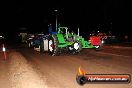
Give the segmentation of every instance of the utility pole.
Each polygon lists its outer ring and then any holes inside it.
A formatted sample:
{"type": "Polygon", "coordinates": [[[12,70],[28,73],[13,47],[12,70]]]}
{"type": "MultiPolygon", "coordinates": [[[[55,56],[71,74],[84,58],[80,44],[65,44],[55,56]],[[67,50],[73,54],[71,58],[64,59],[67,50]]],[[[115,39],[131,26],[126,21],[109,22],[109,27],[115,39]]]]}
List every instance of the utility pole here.
{"type": "Polygon", "coordinates": [[[56,13],[56,32],[57,30],[57,14],[58,10],[57,9],[53,11],[57,12],[56,13]]]}

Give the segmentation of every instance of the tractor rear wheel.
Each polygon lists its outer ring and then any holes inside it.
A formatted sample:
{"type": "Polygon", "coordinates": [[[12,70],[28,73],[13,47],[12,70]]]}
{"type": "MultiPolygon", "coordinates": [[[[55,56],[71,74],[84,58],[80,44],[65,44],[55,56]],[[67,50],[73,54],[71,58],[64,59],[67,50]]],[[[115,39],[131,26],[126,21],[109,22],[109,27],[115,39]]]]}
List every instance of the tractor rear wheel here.
{"type": "Polygon", "coordinates": [[[48,39],[44,39],[46,40],[42,40],[40,44],[40,52],[43,53],[46,51],[48,51],[48,39]]]}
{"type": "Polygon", "coordinates": [[[51,35],[53,36],[49,37],[48,44],[48,50],[50,55],[53,56],[57,56],[59,54],[58,43],[57,37],[55,35],[51,35]]]}

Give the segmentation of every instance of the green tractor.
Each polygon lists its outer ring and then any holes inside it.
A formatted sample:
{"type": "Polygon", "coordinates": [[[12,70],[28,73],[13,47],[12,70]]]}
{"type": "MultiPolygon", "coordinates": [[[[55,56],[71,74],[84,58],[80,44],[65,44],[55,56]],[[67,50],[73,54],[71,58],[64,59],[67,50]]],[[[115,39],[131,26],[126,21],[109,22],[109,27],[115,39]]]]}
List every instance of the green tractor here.
{"type": "Polygon", "coordinates": [[[82,39],[82,36],[79,36],[79,28],[78,30],[78,34],[76,34],[73,32],[69,33],[71,32],[69,32],[67,27],[58,27],[58,28],[57,32],[52,32],[48,35],[49,36],[45,35],[40,43],[40,52],[47,52],[52,56],[56,56],[62,53],[65,53],[76,54],[80,53],[81,50],[85,48],[96,48],[94,49],[99,50],[101,46],[101,41],[99,37],[90,37],[90,41],[86,41],[83,37],[82,39]]]}
{"type": "Polygon", "coordinates": [[[75,40],[77,41],[72,41],[74,40],[70,39],[70,33],[68,32],[68,28],[66,27],[58,27],[57,33],[51,34],[47,37],[49,38],[44,40],[43,41],[40,46],[40,51],[44,52],[45,51],[49,51],[47,52],[51,54],[51,56],[55,56],[61,54],[62,52],[65,53],[69,53],[76,54],[80,52],[82,48],[82,46],[80,42],[81,41],[75,40]]]}

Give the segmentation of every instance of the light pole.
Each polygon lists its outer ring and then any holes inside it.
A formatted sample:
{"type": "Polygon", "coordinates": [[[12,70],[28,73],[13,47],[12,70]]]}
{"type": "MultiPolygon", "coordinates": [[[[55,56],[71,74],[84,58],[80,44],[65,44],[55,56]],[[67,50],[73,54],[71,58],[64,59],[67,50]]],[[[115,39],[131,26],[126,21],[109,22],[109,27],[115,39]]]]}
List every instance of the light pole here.
{"type": "Polygon", "coordinates": [[[57,9],[53,11],[57,12],[56,13],[56,32],[57,30],[57,14],[58,10],[57,9]]]}

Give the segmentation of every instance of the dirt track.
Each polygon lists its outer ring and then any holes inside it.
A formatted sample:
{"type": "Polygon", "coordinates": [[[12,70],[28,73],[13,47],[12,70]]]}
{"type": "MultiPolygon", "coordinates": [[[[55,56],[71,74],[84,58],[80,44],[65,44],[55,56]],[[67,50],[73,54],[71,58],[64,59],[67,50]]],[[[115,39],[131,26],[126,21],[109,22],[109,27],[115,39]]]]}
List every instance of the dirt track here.
{"type": "MultiPolygon", "coordinates": [[[[132,54],[131,50],[114,49],[115,48],[111,49],[109,47],[105,47],[105,49],[101,51],[96,52],[96,51],[88,49],[89,50],[85,50],[78,55],[64,55],[52,57],[47,54],[41,54],[38,52],[34,51],[31,49],[19,47],[20,48],[10,53],[10,60],[8,60],[6,64],[9,64],[8,68],[9,73],[7,77],[10,78],[9,83],[10,85],[14,87],[8,87],[11,88],[82,88],[82,86],[81,86],[77,84],[75,79],[78,72],[78,67],[80,66],[88,72],[86,73],[92,74],[90,73],[99,74],[108,74],[106,73],[113,74],[128,74],[132,75],[132,69],[131,71],[132,65],[132,54]],[[128,53],[129,50],[129,55],[128,53]]],[[[83,87],[84,88],[131,88],[132,84],[132,83],[128,84],[85,84],[83,87]]],[[[1,70],[4,70],[3,67],[1,67],[1,70]]],[[[0,80],[0,85],[2,85],[2,83],[0,80]]],[[[5,86],[4,88],[9,88],[5,86]]]]}

